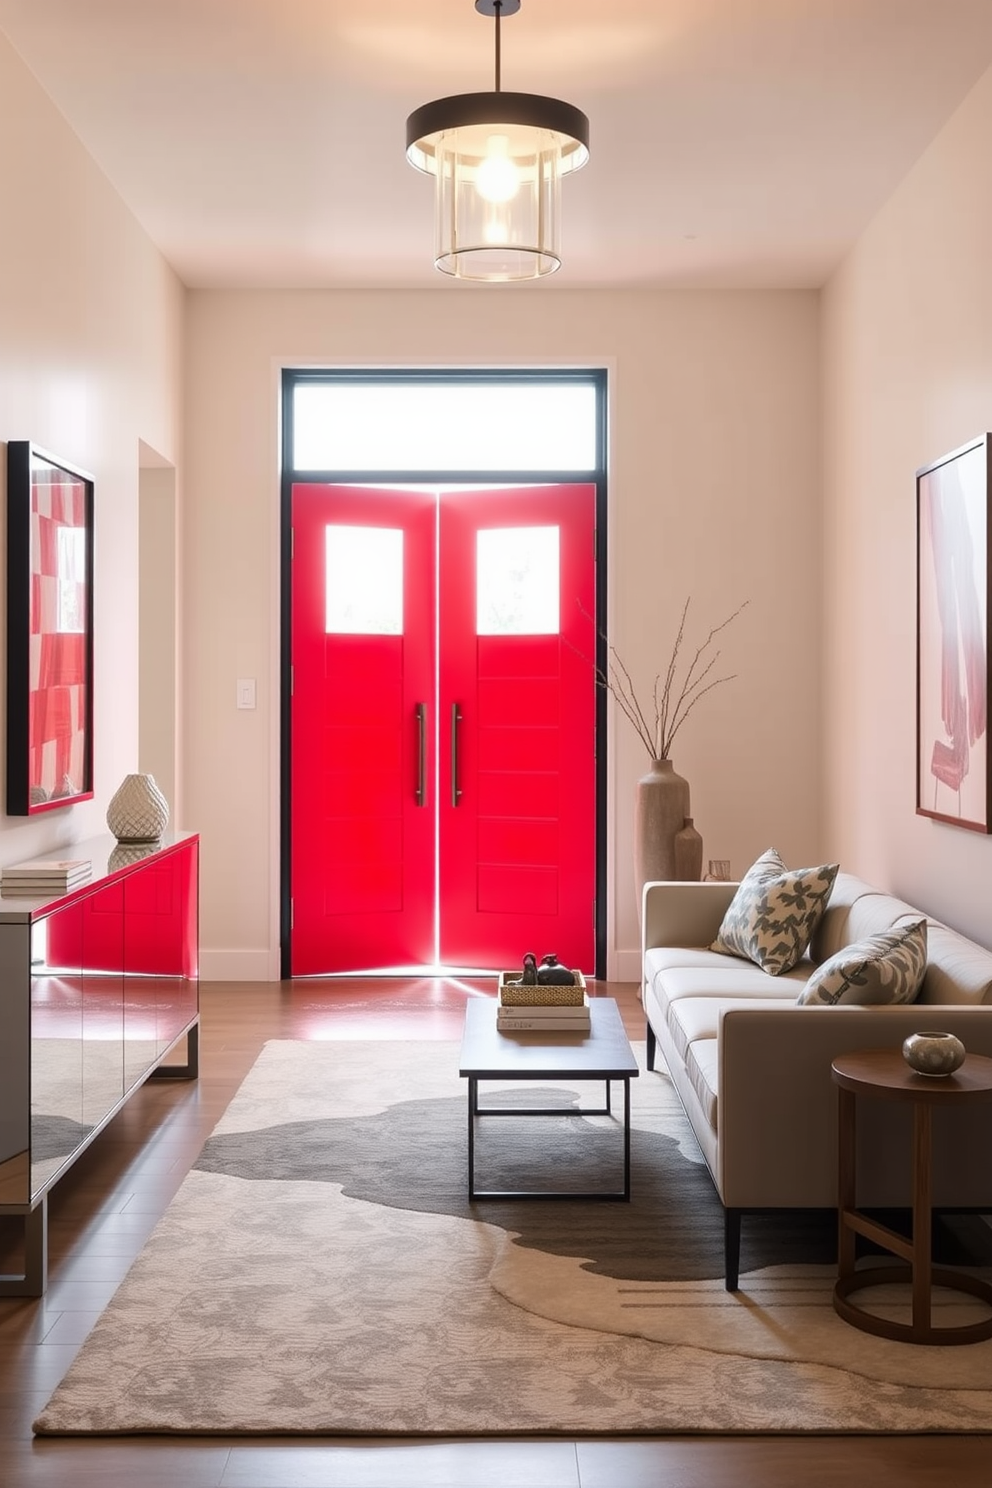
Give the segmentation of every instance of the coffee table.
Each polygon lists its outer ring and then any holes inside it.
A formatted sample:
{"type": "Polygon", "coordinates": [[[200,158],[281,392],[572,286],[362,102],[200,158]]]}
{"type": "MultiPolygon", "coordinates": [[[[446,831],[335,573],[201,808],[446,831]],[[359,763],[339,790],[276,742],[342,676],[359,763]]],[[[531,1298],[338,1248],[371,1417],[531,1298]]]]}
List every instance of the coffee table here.
{"type": "Polygon", "coordinates": [[[591,1026],[589,1032],[521,1031],[503,1034],[496,1029],[496,1003],[489,999],[468,1002],[458,1074],[468,1080],[468,1188],[470,1200],[497,1199],[582,1199],[630,1201],[630,1080],[640,1073],[614,999],[593,997],[589,1003],[591,1026]],[[612,1115],[611,1081],[623,1083],[624,1105],[623,1134],[623,1187],[614,1191],[478,1190],[475,1185],[475,1120],[490,1116],[526,1117],[612,1115]],[[601,1107],[479,1107],[479,1081],[508,1079],[523,1081],[605,1081],[605,1104],[601,1107]]]}

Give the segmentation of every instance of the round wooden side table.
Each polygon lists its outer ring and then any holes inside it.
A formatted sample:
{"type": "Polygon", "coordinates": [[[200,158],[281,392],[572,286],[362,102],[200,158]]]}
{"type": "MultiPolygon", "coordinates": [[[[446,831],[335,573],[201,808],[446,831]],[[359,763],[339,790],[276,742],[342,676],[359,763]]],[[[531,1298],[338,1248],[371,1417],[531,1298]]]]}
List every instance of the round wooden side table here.
{"type": "Polygon", "coordinates": [[[963,1344],[992,1338],[992,1316],[963,1326],[935,1326],[931,1317],[931,1295],[934,1284],[978,1297],[992,1308],[992,1284],[964,1272],[933,1266],[931,1250],[932,1152],[932,1113],[938,1109],[992,1100],[992,1058],[969,1053],[955,1074],[935,1078],[919,1074],[909,1068],[899,1049],[873,1049],[840,1055],[832,1062],[832,1075],[839,1088],[838,1278],[833,1293],[834,1310],[846,1321],[867,1332],[901,1341],[929,1344],[963,1344]],[[910,1240],[859,1212],[856,1206],[856,1102],[859,1097],[910,1103],[913,1113],[913,1155],[912,1236],[910,1240]],[[912,1322],[904,1323],[875,1316],[849,1299],[856,1290],[880,1284],[909,1281],[912,1287],[912,1322]],[[859,1233],[901,1259],[902,1264],[855,1270],[855,1239],[859,1233]]]}

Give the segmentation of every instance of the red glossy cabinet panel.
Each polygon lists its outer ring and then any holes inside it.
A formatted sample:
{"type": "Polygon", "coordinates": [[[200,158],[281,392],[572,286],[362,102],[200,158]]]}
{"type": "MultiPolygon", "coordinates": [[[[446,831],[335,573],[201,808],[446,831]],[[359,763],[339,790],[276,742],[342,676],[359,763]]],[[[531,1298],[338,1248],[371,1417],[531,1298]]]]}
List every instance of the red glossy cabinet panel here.
{"type": "Polygon", "coordinates": [[[182,1034],[198,1011],[198,840],[189,839],[175,846],[154,850],[42,918],[44,957],[31,981],[35,1037],[83,1037],[82,1127],[94,1125],[103,1109],[131,1089],[182,1034]]]}
{"type": "Polygon", "coordinates": [[[198,971],[196,910],[198,879],[197,844],[193,841],[154,854],[47,918],[47,965],[88,972],[100,971],[164,977],[196,977],[198,971]]]}

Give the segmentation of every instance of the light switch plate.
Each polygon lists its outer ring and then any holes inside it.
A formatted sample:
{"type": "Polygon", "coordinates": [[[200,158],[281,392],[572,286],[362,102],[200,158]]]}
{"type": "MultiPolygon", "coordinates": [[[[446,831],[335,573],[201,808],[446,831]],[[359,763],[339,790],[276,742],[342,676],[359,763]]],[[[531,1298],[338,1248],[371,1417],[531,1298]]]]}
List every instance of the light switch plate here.
{"type": "Polygon", "coordinates": [[[236,681],[237,708],[251,710],[256,708],[256,683],[254,678],[243,678],[236,681]]]}

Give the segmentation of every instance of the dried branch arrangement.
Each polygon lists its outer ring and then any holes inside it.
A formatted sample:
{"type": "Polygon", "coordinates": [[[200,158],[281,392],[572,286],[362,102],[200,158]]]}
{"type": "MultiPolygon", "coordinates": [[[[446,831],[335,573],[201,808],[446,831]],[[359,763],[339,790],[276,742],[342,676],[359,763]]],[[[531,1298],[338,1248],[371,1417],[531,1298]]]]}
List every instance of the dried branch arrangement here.
{"type": "Polygon", "coordinates": [[[648,713],[639,700],[630,674],[613,645],[608,643],[607,669],[596,668],[596,682],[608,690],[636,731],[652,759],[669,759],[673,742],[682,725],[702,697],[717,686],[734,679],[737,673],[711,678],[711,674],[722,652],[718,649],[709,654],[715,639],[741,612],[750,601],[745,600],[733,613],[712,629],[696,651],[680,683],[677,678],[679,658],[683,646],[690,601],[687,597],[666,671],[656,675],[653,688],[653,721],[649,722],[648,713]]]}

